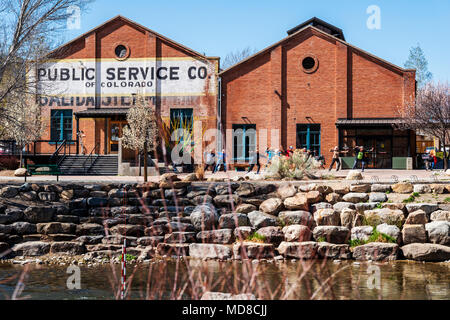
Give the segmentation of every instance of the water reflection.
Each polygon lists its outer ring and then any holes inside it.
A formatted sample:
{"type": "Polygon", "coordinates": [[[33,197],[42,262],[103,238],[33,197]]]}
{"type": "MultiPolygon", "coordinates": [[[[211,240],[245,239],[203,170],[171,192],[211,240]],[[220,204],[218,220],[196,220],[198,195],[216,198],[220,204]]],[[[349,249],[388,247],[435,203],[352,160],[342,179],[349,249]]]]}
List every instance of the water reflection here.
{"type": "MultiPolygon", "coordinates": [[[[381,299],[450,299],[449,263],[420,263],[408,261],[399,261],[388,263],[364,263],[344,262],[338,263],[318,261],[293,261],[270,263],[261,262],[257,263],[237,261],[228,262],[189,260],[173,261],[158,261],[147,265],[129,266],[127,270],[131,282],[130,299],[183,299],[200,298],[203,292],[208,290],[234,293],[245,292],[253,292],[258,298],[273,299],[381,299]],[[371,265],[379,266],[380,276],[379,288],[374,288],[370,284],[371,273],[366,272],[371,265]]],[[[70,290],[66,288],[66,280],[71,275],[66,273],[67,267],[30,266],[24,281],[25,287],[21,296],[29,296],[33,299],[115,299],[118,287],[120,271],[119,266],[104,265],[96,267],[81,267],[81,290],[70,290]]],[[[0,299],[6,299],[12,296],[19,277],[23,270],[22,266],[0,265],[0,299]]]]}

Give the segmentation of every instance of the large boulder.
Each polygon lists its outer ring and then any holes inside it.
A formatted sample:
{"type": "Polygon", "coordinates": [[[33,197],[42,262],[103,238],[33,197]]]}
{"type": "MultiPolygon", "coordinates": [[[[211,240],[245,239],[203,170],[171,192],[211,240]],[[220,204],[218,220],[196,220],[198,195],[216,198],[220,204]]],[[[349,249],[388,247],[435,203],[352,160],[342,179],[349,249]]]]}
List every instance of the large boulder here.
{"type": "Polygon", "coordinates": [[[372,202],[386,202],[387,200],[387,195],[385,193],[377,192],[371,192],[369,195],[369,201],[372,202]]]}
{"type": "Polygon", "coordinates": [[[98,235],[104,235],[105,233],[105,229],[102,225],[94,223],[84,223],[76,226],[76,234],[80,236],[87,235],[87,236],[98,235]]]}
{"type": "Polygon", "coordinates": [[[215,227],[217,223],[219,218],[216,210],[212,204],[203,204],[195,207],[190,216],[191,222],[194,227],[197,231],[207,230],[211,230],[215,227]]]}
{"type": "Polygon", "coordinates": [[[145,227],[141,225],[120,224],[116,225],[110,229],[111,234],[116,235],[130,236],[137,237],[142,237],[144,234],[145,227]]]}
{"type": "Polygon", "coordinates": [[[341,244],[347,243],[350,238],[350,231],[347,227],[333,226],[316,226],[313,231],[313,238],[317,241],[325,241],[330,243],[341,244]]]}
{"type": "Polygon", "coordinates": [[[278,246],[277,251],[283,256],[287,258],[306,259],[314,259],[318,257],[318,243],[313,241],[307,241],[305,242],[283,242],[278,246]]]}
{"type": "Polygon", "coordinates": [[[404,256],[408,259],[420,261],[435,261],[437,262],[450,260],[450,247],[438,244],[424,243],[411,243],[413,244],[404,245],[401,249],[404,256]]]}
{"type": "Polygon", "coordinates": [[[351,230],[351,240],[357,240],[364,241],[368,241],[373,231],[373,227],[371,226],[356,226],[358,227],[353,227],[351,230]]]}
{"type": "Polygon", "coordinates": [[[30,234],[34,234],[37,232],[37,228],[36,224],[32,224],[27,222],[16,222],[12,224],[11,225],[11,226],[16,234],[21,235],[30,234]]]}
{"type": "Polygon", "coordinates": [[[350,192],[343,196],[343,200],[347,202],[355,203],[364,202],[368,200],[369,199],[369,195],[366,193],[360,193],[350,192]]]}
{"type": "Polygon", "coordinates": [[[385,234],[393,238],[398,242],[400,242],[401,238],[401,232],[399,228],[397,226],[393,225],[389,225],[385,223],[384,223],[376,226],[376,230],[381,233],[385,234]]]}
{"type": "Polygon", "coordinates": [[[277,219],[275,216],[259,211],[253,211],[248,214],[248,217],[252,226],[257,229],[268,226],[276,226],[277,224],[277,219]]]}
{"type": "Polygon", "coordinates": [[[295,196],[286,198],[283,203],[284,203],[284,207],[289,210],[304,210],[308,211],[309,210],[308,199],[305,194],[299,193],[298,192],[295,196]]]}
{"type": "Polygon", "coordinates": [[[277,245],[278,244],[284,240],[284,235],[280,227],[273,226],[269,226],[267,227],[263,227],[257,230],[257,234],[263,237],[264,237],[264,242],[269,243],[273,243],[277,245]]]}
{"type": "Polygon", "coordinates": [[[0,195],[5,198],[12,198],[18,195],[19,191],[19,187],[11,186],[7,186],[0,189],[0,195]]]}
{"type": "Polygon", "coordinates": [[[233,229],[219,229],[217,230],[213,230],[203,231],[199,232],[196,236],[198,242],[207,243],[229,244],[233,243],[235,239],[233,229]]]}
{"type": "Polygon", "coordinates": [[[53,221],[56,210],[55,208],[47,206],[31,206],[27,208],[26,208],[24,212],[24,218],[27,222],[34,223],[38,223],[49,222],[53,221]]]}
{"type": "Polygon", "coordinates": [[[86,252],[86,248],[84,244],[83,243],[64,241],[60,241],[62,242],[55,242],[51,243],[50,252],[50,253],[72,255],[80,255],[85,253],[86,252]]]}
{"type": "Polygon", "coordinates": [[[282,231],[284,233],[284,237],[285,241],[292,242],[299,242],[310,241],[312,236],[312,232],[311,231],[307,226],[303,225],[299,225],[293,224],[295,225],[290,225],[283,228],[282,231]]]}
{"type": "Polygon", "coordinates": [[[346,178],[346,180],[363,180],[363,177],[361,172],[357,170],[350,170],[347,175],[346,178]]]}
{"type": "Polygon", "coordinates": [[[227,246],[219,244],[193,243],[189,245],[189,251],[190,257],[200,259],[218,259],[223,260],[231,258],[233,253],[231,248],[227,246]]]}
{"type": "Polygon", "coordinates": [[[372,184],[371,188],[371,192],[382,192],[384,193],[388,191],[391,191],[391,186],[386,184],[372,184]]]}
{"type": "Polygon", "coordinates": [[[24,177],[28,175],[28,172],[26,168],[19,168],[14,171],[14,176],[19,177],[24,177]]]}
{"type": "Polygon", "coordinates": [[[436,210],[430,214],[430,220],[433,221],[445,221],[450,222],[450,211],[442,210],[436,210]]]}
{"type": "Polygon", "coordinates": [[[392,188],[393,192],[398,193],[405,194],[412,193],[414,188],[412,184],[408,182],[402,182],[392,185],[392,188]]]}
{"type": "Polygon", "coordinates": [[[424,203],[411,203],[406,205],[406,208],[409,213],[414,212],[418,210],[422,210],[423,211],[428,215],[432,212],[438,210],[439,208],[440,207],[436,204],[424,203]]]}
{"type": "Polygon", "coordinates": [[[244,258],[253,259],[269,259],[275,256],[274,248],[274,244],[264,243],[260,243],[248,241],[244,241],[242,242],[238,242],[233,245],[233,253],[235,259],[246,259],[244,258]]]}
{"type": "Polygon", "coordinates": [[[268,214],[277,215],[283,208],[283,202],[281,199],[277,198],[270,198],[261,203],[260,208],[261,211],[268,214]]]}
{"type": "Polygon", "coordinates": [[[188,243],[159,243],[156,250],[156,254],[160,256],[166,256],[173,257],[171,256],[182,257],[189,256],[189,248],[190,244],[188,243]]]}
{"type": "Polygon", "coordinates": [[[428,236],[430,242],[445,245],[450,245],[450,222],[444,221],[435,221],[425,224],[425,228],[427,232],[428,236]]]}
{"type": "Polygon", "coordinates": [[[409,213],[408,217],[406,219],[405,224],[424,224],[428,223],[428,219],[427,215],[425,211],[419,209],[419,210],[409,213]]]}
{"type": "Polygon", "coordinates": [[[9,224],[14,222],[19,221],[23,218],[23,211],[17,208],[7,208],[2,215],[1,213],[0,216],[0,224],[9,224]]]}
{"type": "Polygon", "coordinates": [[[49,234],[74,234],[76,230],[76,225],[71,223],[70,223],[49,222],[51,223],[39,223],[36,225],[38,234],[39,233],[48,235],[49,234]]]}
{"type": "Polygon", "coordinates": [[[40,256],[49,253],[50,249],[50,243],[46,242],[38,241],[31,241],[27,242],[21,243],[15,245],[12,249],[12,251],[16,254],[14,255],[23,256],[40,256]]]}
{"type": "Polygon", "coordinates": [[[291,184],[285,184],[278,187],[277,192],[278,196],[283,200],[290,197],[293,197],[297,192],[296,187],[291,184]]]}
{"type": "Polygon", "coordinates": [[[307,202],[310,204],[314,204],[322,201],[323,197],[321,193],[319,191],[313,190],[306,193],[307,202]]]}
{"type": "Polygon", "coordinates": [[[350,186],[350,192],[361,193],[368,193],[370,191],[371,187],[371,185],[369,184],[354,184],[350,186]]]}
{"type": "Polygon", "coordinates": [[[345,209],[355,209],[355,204],[354,204],[350,202],[336,202],[332,207],[335,211],[340,212],[345,209]]]}
{"type": "Polygon", "coordinates": [[[302,225],[307,226],[311,229],[315,227],[316,224],[313,215],[308,211],[299,210],[297,211],[284,211],[279,213],[278,218],[279,219],[281,224],[284,225],[302,225]]]}
{"type": "Polygon", "coordinates": [[[422,224],[411,224],[409,225],[404,225],[402,231],[402,236],[403,242],[406,246],[406,244],[415,243],[423,243],[427,242],[427,233],[424,225],[422,224]]]}
{"type": "Polygon", "coordinates": [[[353,222],[357,214],[356,210],[345,208],[340,213],[340,225],[346,227],[350,229],[353,227],[353,222]]]}
{"type": "Polygon", "coordinates": [[[431,187],[429,185],[423,184],[415,184],[413,188],[413,192],[421,194],[427,193],[431,193],[431,187]]]}
{"type": "Polygon", "coordinates": [[[336,211],[333,209],[320,209],[315,212],[314,213],[314,219],[317,225],[320,226],[338,226],[340,223],[340,214],[336,211]]]}
{"type": "Polygon", "coordinates": [[[250,237],[250,235],[254,233],[255,232],[255,228],[248,226],[243,226],[245,227],[241,227],[235,228],[233,233],[236,239],[240,241],[244,240],[250,237]]]}
{"type": "Polygon", "coordinates": [[[233,229],[240,226],[249,226],[250,224],[249,218],[246,214],[238,213],[232,213],[228,214],[224,214],[220,216],[219,221],[219,229],[224,229],[229,228],[233,229]]]}
{"type": "Polygon", "coordinates": [[[387,261],[396,260],[398,255],[398,249],[399,249],[398,245],[393,243],[376,242],[372,242],[367,244],[355,247],[352,255],[354,259],[358,260],[387,261]]]}
{"type": "Polygon", "coordinates": [[[240,213],[247,214],[250,212],[257,210],[257,207],[254,205],[246,203],[241,203],[243,204],[239,204],[235,209],[236,213],[240,213]]]}
{"type": "Polygon", "coordinates": [[[351,259],[352,255],[351,251],[350,250],[350,246],[347,244],[336,244],[325,242],[319,242],[318,245],[318,253],[320,258],[327,259],[351,259]]]}
{"type": "Polygon", "coordinates": [[[368,210],[364,212],[365,219],[372,225],[377,225],[383,223],[391,224],[399,226],[403,224],[405,220],[405,216],[403,210],[394,210],[387,208],[368,210]]]}
{"type": "Polygon", "coordinates": [[[247,197],[251,196],[255,194],[255,187],[252,183],[242,182],[236,190],[235,193],[242,197],[247,197]]]}
{"type": "Polygon", "coordinates": [[[240,197],[239,196],[235,194],[229,195],[230,194],[227,194],[223,195],[218,195],[214,197],[213,201],[216,206],[221,207],[226,207],[237,206],[241,201],[240,197]]]}
{"type": "Polygon", "coordinates": [[[169,234],[165,234],[164,238],[164,242],[169,243],[192,243],[196,242],[196,233],[194,232],[187,232],[180,231],[176,232],[173,232],[169,234]]]}

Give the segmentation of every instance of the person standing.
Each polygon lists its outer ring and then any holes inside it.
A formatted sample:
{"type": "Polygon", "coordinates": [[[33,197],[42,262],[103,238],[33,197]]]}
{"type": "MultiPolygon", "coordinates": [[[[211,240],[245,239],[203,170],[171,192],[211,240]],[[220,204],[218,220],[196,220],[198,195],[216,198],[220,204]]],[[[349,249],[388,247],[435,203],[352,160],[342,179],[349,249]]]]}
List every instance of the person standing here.
{"type": "Polygon", "coordinates": [[[368,158],[366,152],[372,152],[374,148],[372,148],[369,150],[365,151],[363,146],[357,146],[354,150],[356,155],[354,164],[352,168],[352,170],[357,168],[358,163],[361,162],[361,166],[362,170],[360,171],[364,172],[365,166],[368,161],[368,158]]]}
{"type": "Polygon", "coordinates": [[[79,141],[82,155],[85,155],[86,151],[85,153],[84,144],[84,139],[85,135],[83,131],[81,130],[77,132],[77,134],[79,141]]]}
{"type": "Polygon", "coordinates": [[[432,170],[435,169],[437,163],[436,150],[433,148],[430,152],[431,168],[432,170]]]}
{"type": "Polygon", "coordinates": [[[205,151],[204,155],[205,161],[205,167],[204,169],[206,172],[211,165],[211,171],[214,171],[214,167],[215,157],[214,151],[211,152],[205,151]]]}
{"type": "Polygon", "coordinates": [[[339,171],[341,167],[340,151],[337,145],[336,147],[335,145],[334,149],[331,149],[330,152],[333,152],[332,158],[332,162],[331,163],[328,171],[331,171],[334,164],[335,162],[336,164],[336,171],[339,171]]]}
{"type": "Polygon", "coordinates": [[[256,165],[257,167],[257,174],[259,174],[261,165],[260,164],[260,155],[258,150],[257,148],[254,152],[253,150],[252,156],[250,162],[250,166],[247,172],[248,173],[250,173],[256,165]]]}

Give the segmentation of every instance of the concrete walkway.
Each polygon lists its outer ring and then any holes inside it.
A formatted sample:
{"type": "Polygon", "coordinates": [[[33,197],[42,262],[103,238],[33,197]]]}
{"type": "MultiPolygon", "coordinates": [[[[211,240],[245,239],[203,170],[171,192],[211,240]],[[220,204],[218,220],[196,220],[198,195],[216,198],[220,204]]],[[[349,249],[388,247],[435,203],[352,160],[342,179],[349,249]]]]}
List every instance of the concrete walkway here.
{"type": "MultiPolygon", "coordinates": [[[[364,181],[369,182],[392,183],[399,181],[425,182],[446,181],[450,182],[450,176],[446,175],[442,170],[431,171],[419,170],[394,170],[372,169],[368,169],[363,173],[364,181]]],[[[144,181],[143,177],[127,176],[59,176],[59,182],[68,182],[105,183],[139,183],[144,181]]],[[[333,169],[330,173],[328,170],[320,170],[316,173],[318,177],[323,177],[323,181],[337,182],[335,181],[345,178],[349,170],[344,170],[337,172],[333,169]]],[[[221,172],[215,173],[214,175],[209,172],[206,173],[206,178],[212,177],[217,178],[234,178],[237,176],[245,176],[246,172],[229,171],[225,173],[221,172]]],[[[27,182],[56,182],[56,176],[33,176],[27,178],[27,182]]],[[[17,182],[24,182],[24,178],[20,177],[0,176],[0,183],[17,182]]],[[[149,181],[159,181],[159,176],[149,176],[149,181]]],[[[305,183],[313,182],[318,180],[306,180],[305,183]]],[[[257,176],[255,170],[252,176],[257,176]]],[[[180,178],[186,174],[179,174],[180,178]]]]}

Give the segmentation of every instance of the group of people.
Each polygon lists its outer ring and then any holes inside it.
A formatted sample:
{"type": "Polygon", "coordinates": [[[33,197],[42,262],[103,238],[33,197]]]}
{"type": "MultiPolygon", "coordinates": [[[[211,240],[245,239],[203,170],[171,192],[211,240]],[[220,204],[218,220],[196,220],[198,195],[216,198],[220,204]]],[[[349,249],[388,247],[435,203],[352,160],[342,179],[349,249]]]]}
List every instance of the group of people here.
{"type": "Polygon", "coordinates": [[[226,154],[224,149],[223,148],[221,152],[216,155],[214,151],[209,152],[207,151],[206,150],[204,154],[205,164],[204,170],[206,171],[211,167],[212,174],[213,173],[218,172],[222,167],[225,173],[227,169],[226,158],[226,154]]]}
{"type": "Polygon", "coordinates": [[[425,167],[426,171],[432,170],[435,169],[437,162],[436,150],[433,148],[425,153],[424,155],[423,153],[422,159],[423,159],[425,163],[425,167]]]}
{"type": "MultiPolygon", "coordinates": [[[[360,163],[361,165],[361,171],[364,172],[365,167],[369,161],[369,153],[374,151],[374,148],[369,149],[365,149],[364,146],[356,146],[354,149],[355,156],[354,163],[352,169],[353,170],[357,168],[360,163]]],[[[348,153],[350,149],[346,148],[344,150],[340,150],[338,146],[336,146],[329,151],[333,153],[332,157],[332,161],[330,165],[329,170],[330,172],[332,169],[334,164],[336,163],[336,171],[340,170],[342,166],[342,162],[340,158],[340,153],[348,153]]]]}

